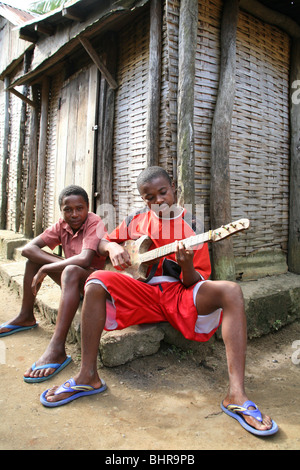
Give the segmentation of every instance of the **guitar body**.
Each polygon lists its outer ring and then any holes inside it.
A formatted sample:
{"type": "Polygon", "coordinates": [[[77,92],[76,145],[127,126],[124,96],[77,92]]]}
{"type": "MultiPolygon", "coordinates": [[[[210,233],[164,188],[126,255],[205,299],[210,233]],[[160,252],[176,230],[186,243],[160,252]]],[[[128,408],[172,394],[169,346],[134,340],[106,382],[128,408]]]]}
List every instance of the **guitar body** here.
{"type": "MultiPolygon", "coordinates": [[[[140,255],[148,251],[149,248],[153,241],[146,235],[145,235],[136,240],[129,240],[121,245],[126,249],[130,256],[131,262],[131,266],[123,270],[117,272],[128,275],[133,278],[139,280],[145,280],[147,277],[148,264],[141,262],[141,257],[140,255]]],[[[105,266],[105,270],[113,271],[117,271],[112,265],[109,259],[108,259],[105,266]]]]}

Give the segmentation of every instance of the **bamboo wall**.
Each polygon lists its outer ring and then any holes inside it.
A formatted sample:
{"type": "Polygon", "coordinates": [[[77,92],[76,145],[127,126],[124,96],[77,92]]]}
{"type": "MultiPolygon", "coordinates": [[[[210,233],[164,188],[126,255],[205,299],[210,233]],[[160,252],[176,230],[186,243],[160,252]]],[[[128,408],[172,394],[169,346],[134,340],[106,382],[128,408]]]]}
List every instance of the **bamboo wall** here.
{"type": "Polygon", "coordinates": [[[147,104],[147,92],[149,49],[149,14],[147,10],[136,22],[126,26],[119,34],[119,55],[117,79],[119,86],[116,92],[113,159],[113,171],[114,175],[113,186],[113,203],[117,212],[117,220],[121,220],[130,213],[133,209],[142,205],[136,186],[136,179],[141,170],[146,166],[146,126],[147,104]]]}
{"type": "Polygon", "coordinates": [[[237,35],[237,59],[236,94],[233,117],[230,156],[232,212],[234,217],[238,218],[243,214],[251,220],[251,229],[243,237],[234,239],[235,253],[246,255],[263,248],[281,249],[286,252],[288,236],[289,174],[290,137],[289,132],[289,88],[290,40],[286,33],[247,14],[240,11],[237,35]]]}
{"type": "MultiPolygon", "coordinates": [[[[232,218],[249,217],[252,228],[242,237],[233,239],[235,256],[245,256],[266,247],[286,251],[288,232],[289,170],[289,120],[288,116],[289,58],[290,41],[288,35],[280,30],[240,11],[237,34],[236,91],[233,115],[230,158],[232,218]]],[[[117,77],[118,87],[115,93],[115,106],[113,156],[113,203],[117,210],[117,221],[142,204],[136,188],[136,177],[146,165],[146,144],[147,88],[149,68],[149,11],[146,7],[136,19],[118,31],[118,54],[117,77]]],[[[95,114],[97,82],[95,65],[79,70],[65,81],[63,68],[52,77],[50,85],[46,166],[46,181],[44,211],[44,228],[58,218],[57,195],[66,184],[75,183],[84,186],[92,199],[94,134],[92,130],[95,114]]],[[[210,161],[211,129],[219,82],[220,48],[220,29],[222,10],[222,0],[200,0],[199,9],[196,60],[194,119],[195,151],[195,200],[198,205],[204,204],[205,228],[210,228],[209,206],[210,190],[210,161]]],[[[159,162],[176,180],[177,136],[178,36],[180,0],[163,1],[163,27],[159,162]]],[[[21,100],[10,94],[11,124],[7,227],[14,230],[16,225],[16,178],[21,100]]],[[[23,157],[23,176],[22,209],[25,203],[28,154],[25,150],[23,157]]],[[[0,143],[2,149],[3,137],[2,111],[0,121],[0,143]]],[[[21,211],[20,220],[22,232],[23,216],[21,211]]],[[[2,92],[0,106],[4,106],[2,92]]]]}

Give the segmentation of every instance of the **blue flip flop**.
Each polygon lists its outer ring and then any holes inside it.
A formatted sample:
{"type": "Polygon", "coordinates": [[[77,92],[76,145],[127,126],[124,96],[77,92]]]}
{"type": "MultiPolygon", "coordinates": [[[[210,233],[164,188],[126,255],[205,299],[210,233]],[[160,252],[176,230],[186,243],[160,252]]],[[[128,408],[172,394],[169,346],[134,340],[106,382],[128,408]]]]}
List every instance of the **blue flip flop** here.
{"type": "Polygon", "coordinates": [[[242,405],[242,406],[230,404],[226,407],[221,402],[221,408],[226,414],[239,421],[243,428],[255,435],[262,436],[267,436],[275,434],[279,430],[277,425],[272,419],[272,426],[270,429],[263,431],[258,430],[248,424],[245,420],[242,415],[245,415],[253,417],[261,422],[262,420],[262,415],[256,404],[249,400],[242,405]],[[250,407],[254,407],[256,409],[249,410],[250,407]]]}
{"type": "Polygon", "coordinates": [[[0,328],[10,328],[11,330],[11,331],[0,333],[0,338],[17,333],[23,331],[32,329],[38,326],[38,322],[34,325],[26,327],[15,325],[5,324],[5,323],[1,325],[0,324],[0,328]]]}
{"type": "Polygon", "coordinates": [[[64,405],[78,398],[104,392],[107,388],[106,384],[102,379],[102,387],[95,389],[94,387],[87,385],[76,385],[76,384],[73,378],[67,381],[56,390],[53,394],[58,395],[64,393],[73,392],[74,394],[69,397],[58,402],[51,402],[47,401],[46,396],[48,389],[41,394],[40,399],[41,403],[46,407],[56,407],[64,405]]]}
{"type": "Polygon", "coordinates": [[[53,363],[45,364],[37,367],[35,362],[31,367],[32,371],[45,369],[49,368],[53,368],[56,369],[53,373],[47,376],[41,377],[26,377],[24,376],[23,378],[26,383],[37,383],[42,382],[48,380],[57,374],[69,364],[72,360],[71,356],[68,355],[65,361],[61,364],[57,363],[53,363]]]}

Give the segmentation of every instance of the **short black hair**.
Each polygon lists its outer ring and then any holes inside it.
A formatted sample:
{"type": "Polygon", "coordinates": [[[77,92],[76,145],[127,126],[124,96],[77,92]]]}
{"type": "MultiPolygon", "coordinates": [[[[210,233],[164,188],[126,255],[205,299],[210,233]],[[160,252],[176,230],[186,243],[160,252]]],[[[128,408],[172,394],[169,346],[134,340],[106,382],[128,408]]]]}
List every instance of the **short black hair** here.
{"type": "Polygon", "coordinates": [[[161,176],[165,178],[169,183],[171,186],[172,182],[172,179],[164,168],[157,166],[150,166],[152,167],[148,167],[141,172],[137,178],[137,187],[140,192],[140,187],[146,183],[147,182],[151,181],[156,178],[161,176]]]}
{"type": "Polygon", "coordinates": [[[64,198],[71,195],[77,195],[82,196],[88,206],[89,204],[89,200],[87,192],[81,187],[76,185],[70,185],[66,187],[61,191],[61,192],[58,199],[59,207],[61,208],[64,198]]]}

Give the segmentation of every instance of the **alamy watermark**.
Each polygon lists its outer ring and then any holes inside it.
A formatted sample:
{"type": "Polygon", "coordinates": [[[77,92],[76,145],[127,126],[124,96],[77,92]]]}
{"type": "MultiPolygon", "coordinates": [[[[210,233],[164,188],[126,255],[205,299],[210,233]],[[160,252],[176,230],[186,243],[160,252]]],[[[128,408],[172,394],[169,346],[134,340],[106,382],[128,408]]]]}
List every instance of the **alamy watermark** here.
{"type": "Polygon", "coordinates": [[[292,100],[293,104],[299,104],[300,102],[300,80],[294,80],[291,86],[293,88],[291,89],[296,89],[292,94],[292,100]]]}
{"type": "Polygon", "coordinates": [[[292,348],[297,350],[295,351],[294,351],[291,357],[292,361],[292,363],[296,365],[300,364],[300,340],[297,340],[292,343],[292,348]]]}
{"type": "MultiPolygon", "coordinates": [[[[183,239],[187,238],[192,234],[188,230],[188,226],[192,226],[196,234],[204,233],[204,204],[185,204],[184,208],[176,205],[169,206],[166,204],[162,205],[154,204],[150,208],[160,219],[159,231],[155,218],[151,218],[148,230],[150,230],[149,236],[154,240],[158,239],[169,240],[172,236],[176,239],[183,239]],[[173,221],[180,217],[183,209],[187,210],[184,215],[187,225],[181,224],[174,224],[173,221]]],[[[121,224],[118,229],[118,238],[122,239],[135,238],[140,229],[140,225],[144,223],[144,213],[136,213],[130,209],[129,205],[123,204],[117,207],[111,204],[102,204],[98,207],[96,213],[100,216],[101,220],[97,227],[97,235],[99,239],[103,238],[106,232],[109,234],[114,231],[117,225],[117,215],[122,219],[127,219],[131,222],[127,224],[121,224]]]]}
{"type": "Polygon", "coordinates": [[[6,349],[5,342],[1,340],[0,341],[0,364],[6,364],[6,349]]]}

